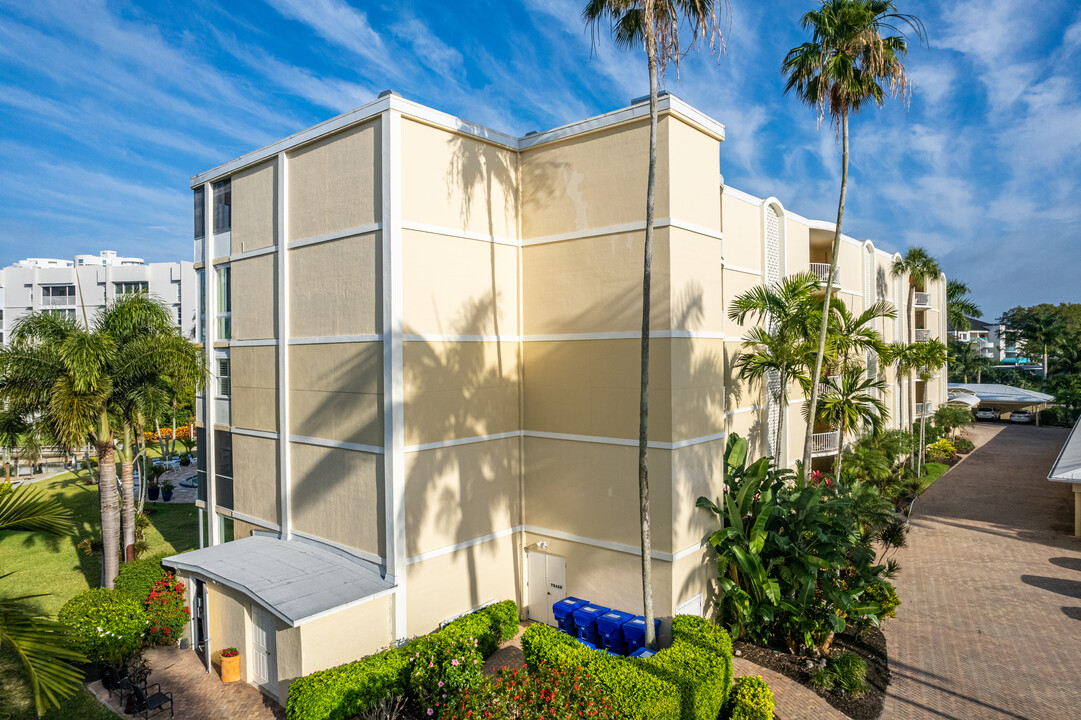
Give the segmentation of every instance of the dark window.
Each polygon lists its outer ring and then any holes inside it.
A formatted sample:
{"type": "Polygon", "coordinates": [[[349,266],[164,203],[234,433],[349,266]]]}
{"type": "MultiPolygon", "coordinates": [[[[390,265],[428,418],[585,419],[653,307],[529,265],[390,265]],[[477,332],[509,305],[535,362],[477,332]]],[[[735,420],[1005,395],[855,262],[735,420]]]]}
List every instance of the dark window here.
{"type": "Polygon", "coordinates": [[[194,238],[200,239],[205,237],[205,192],[204,187],[200,186],[194,190],[194,238]]]}
{"type": "Polygon", "coordinates": [[[196,467],[198,474],[198,499],[206,503],[207,497],[206,464],[205,462],[206,452],[206,436],[204,427],[196,427],[197,454],[197,460],[196,467]]]}
{"type": "Polygon", "coordinates": [[[228,179],[213,184],[214,222],[214,234],[230,231],[231,226],[231,183],[228,179]]]}
{"type": "Polygon", "coordinates": [[[216,504],[221,507],[232,509],[234,504],[233,495],[233,469],[232,462],[231,433],[224,431],[215,431],[216,446],[215,450],[216,490],[216,504]]]}

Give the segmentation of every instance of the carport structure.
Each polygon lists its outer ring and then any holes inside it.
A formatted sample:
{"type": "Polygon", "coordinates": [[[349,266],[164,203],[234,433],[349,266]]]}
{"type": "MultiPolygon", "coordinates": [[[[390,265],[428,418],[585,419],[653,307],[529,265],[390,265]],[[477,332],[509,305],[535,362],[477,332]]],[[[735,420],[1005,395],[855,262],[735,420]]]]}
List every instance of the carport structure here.
{"type": "Polygon", "coordinates": [[[1041,392],[1000,384],[982,384],[950,383],[948,387],[952,390],[959,390],[970,393],[980,400],[979,404],[981,408],[995,408],[1002,412],[1010,413],[1021,410],[1030,410],[1036,413],[1036,420],[1038,425],[1038,411],[1054,400],[1053,396],[1041,392]]]}
{"type": "Polygon", "coordinates": [[[1049,481],[1071,483],[1074,499],[1074,536],[1081,538],[1081,434],[1078,430],[1081,425],[1080,417],[1069,436],[1048,476],[1049,481]]]}

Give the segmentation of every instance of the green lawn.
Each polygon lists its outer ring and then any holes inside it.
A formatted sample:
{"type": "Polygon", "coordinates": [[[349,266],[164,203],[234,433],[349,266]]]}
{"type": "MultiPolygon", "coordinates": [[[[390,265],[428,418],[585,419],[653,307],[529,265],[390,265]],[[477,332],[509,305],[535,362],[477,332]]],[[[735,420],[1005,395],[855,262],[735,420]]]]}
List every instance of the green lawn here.
{"type": "MultiPolygon", "coordinates": [[[[33,720],[37,719],[28,685],[23,680],[22,667],[14,653],[6,647],[0,653],[0,720],[33,720]]],[[[74,695],[61,701],[61,708],[52,709],[43,716],[43,720],[117,720],[117,715],[102,706],[87,689],[82,688],[74,695]]]]}
{"type": "MultiPolygon", "coordinates": [[[[8,596],[49,593],[37,601],[44,613],[53,617],[68,599],[81,591],[100,585],[101,561],[100,552],[87,556],[77,548],[78,543],[88,537],[100,538],[100,512],[97,486],[82,484],[87,475],[85,471],[57,476],[34,484],[56,498],[73,512],[77,532],[72,537],[58,538],[38,533],[12,532],[0,535],[0,572],[14,574],[0,581],[0,592],[8,596]]],[[[197,547],[197,509],[193,504],[171,505],[160,503],[147,503],[151,525],[147,533],[150,555],[182,551],[197,547]]]]}
{"type": "Polygon", "coordinates": [[[951,467],[941,463],[929,462],[925,466],[927,474],[921,477],[922,487],[922,492],[924,492],[951,467]]]}

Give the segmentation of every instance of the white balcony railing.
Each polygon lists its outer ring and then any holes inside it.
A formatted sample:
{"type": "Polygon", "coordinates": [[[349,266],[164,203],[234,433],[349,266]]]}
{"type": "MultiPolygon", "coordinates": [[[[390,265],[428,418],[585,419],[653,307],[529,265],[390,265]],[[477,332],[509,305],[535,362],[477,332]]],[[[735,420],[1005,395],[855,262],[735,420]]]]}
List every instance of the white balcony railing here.
{"type": "Polygon", "coordinates": [[[824,382],[818,382],[818,390],[819,398],[835,391],[835,387],[839,384],[840,376],[829,376],[829,380],[831,384],[824,382]]]}
{"type": "Polygon", "coordinates": [[[914,292],[914,303],[916,307],[930,307],[931,303],[931,294],[926,292],[914,292]]]}
{"type": "MultiPolygon", "coordinates": [[[[810,271],[814,274],[823,282],[828,282],[830,269],[830,263],[810,263],[810,271]]],[[[838,267],[834,269],[834,285],[836,286],[839,282],[839,274],[840,268],[838,267]]]]}
{"type": "Polygon", "coordinates": [[[66,296],[45,296],[41,298],[41,304],[43,308],[76,307],[76,299],[74,295],[68,295],[66,296]]]}
{"type": "Polygon", "coordinates": [[[923,403],[915,403],[915,418],[925,418],[932,415],[932,403],[928,402],[923,403]]]}
{"type": "Polygon", "coordinates": [[[839,440],[839,431],[830,431],[822,433],[816,433],[812,435],[812,455],[823,455],[837,452],[839,440]]]}
{"type": "Polygon", "coordinates": [[[914,330],[914,335],[915,341],[920,342],[927,342],[930,338],[930,329],[918,329],[920,328],[914,330]]]}

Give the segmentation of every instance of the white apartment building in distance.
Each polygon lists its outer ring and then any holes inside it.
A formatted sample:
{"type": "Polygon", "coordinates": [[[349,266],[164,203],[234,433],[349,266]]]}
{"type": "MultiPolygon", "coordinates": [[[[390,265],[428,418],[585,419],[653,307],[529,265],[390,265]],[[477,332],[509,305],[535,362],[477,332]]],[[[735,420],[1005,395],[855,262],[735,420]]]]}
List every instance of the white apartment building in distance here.
{"type": "Polygon", "coordinates": [[[142,258],[119,257],[115,251],[102,251],[97,255],[76,255],[72,260],[47,258],[27,258],[0,270],[0,344],[7,343],[11,331],[18,319],[33,311],[64,312],[81,321],[84,316],[92,322],[95,313],[107,303],[122,295],[139,291],[147,291],[170,307],[177,324],[187,336],[194,337],[199,295],[196,275],[191,262],[146,263],[142,258]]]}

